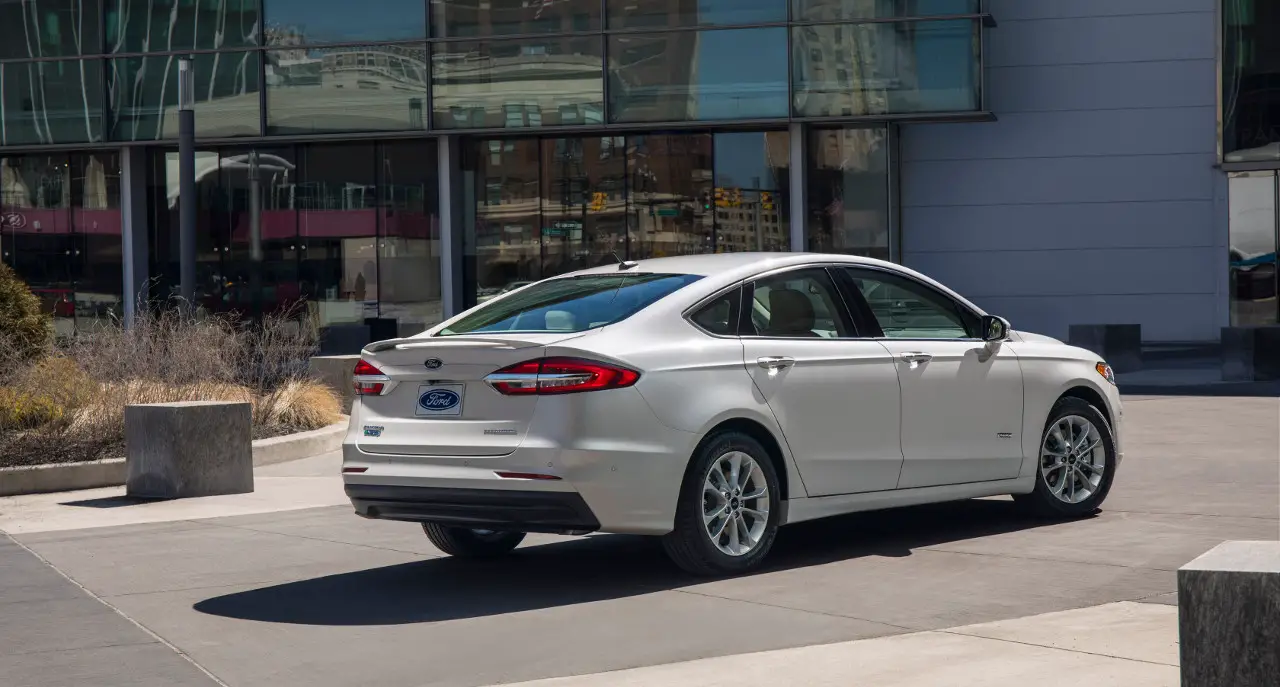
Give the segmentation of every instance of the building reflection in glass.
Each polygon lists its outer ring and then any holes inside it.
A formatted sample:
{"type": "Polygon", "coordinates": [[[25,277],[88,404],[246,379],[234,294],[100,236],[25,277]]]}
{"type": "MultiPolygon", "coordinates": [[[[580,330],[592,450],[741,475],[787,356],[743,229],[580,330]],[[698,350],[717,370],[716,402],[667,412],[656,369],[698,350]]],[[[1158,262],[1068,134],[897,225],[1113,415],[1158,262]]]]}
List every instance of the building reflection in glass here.
{"type": "Polygon", "coordinates": [[[349,46],[329,48],[296,48],[268,51],[266,55],[266,73],[268,132],[275,134],[294,134],[320,132],[419,130],[426,127],[427,77],[426,46],[391,46],[349,46]]]}
{"type": "Polygon", "coordinates": [[[103,116],[102,104],[103,90],[102,62],[98,60],[62,60],[56,61],[0,63],[0,145],[13,145],[96,142],[102,140],[103,116]]]}
{"type": "MultiPolygon", "coordinates": [[[[317,144],[255,148],[231,147],[197,151],[197,196],[202,209],[197,218],[197,302],[203,310],[251,315],[288,309],[302,301],[322,326],[362,322],[370,318],[388,318],[420,328],[440,321],[440,262],[434,143],[425,140],[374,144],[317,144]]],[[[153,156],[149,197],[153,213],[150,247],[154,298],[169,298],[176,292],[178,281],[178,182],[176,152],[166,151],[153,156]]]]}
{"type": "Polygon", "coordinates": [[[434,127],[438,129],[532,127],[594,124],[603,123],[603,60],[600,36],[443,43],[434,45],[432,58],[434,127]]]}
{"type": "Polygon", "coordinates": [[[888,260],[890,256],[888,149],[887,133],[884,128],[869,128],[817,130],[811,132],[809,141],[810,167],[807,174],[809,223],[807,229],[809,250],[815,252],[848,253],[888,260]]]}
{"type": "Polygon", "coordinates": [[[1229,177],[1229,253],[1231,326],[1267,326],[1280,323],[1280,304],[1277,300],[1277,246],[1280,241],[1277,232],[1277,177],[1275,171],[1235,173],[1229,177]]]}
{"type": "Polygon", "coordinates": [[[464,280],[476,290],[467,294],[468,303],[481,302],[532,281],[617,260],[735,251],[784,251],[790,249],[789,194],[790,137],[786,131],[716,133],[699,133],[529,139],[493,139],[474,141],[464,159],[467,188],[473,189],[464,242],[464,280]]]}
{"type": "Polygon", "coordinates": [[[0,157],[0,259],[15,269],[54,317],[57,334],[70,335],[76,327],[90,327],[94,321],[120,316],[123,287],[121,255],[120,174],[117,153],[105,152],[0,157]]]}
{"type": "MultiPolygon", "coordinates": [[[[112,115],[110,140],[129,141],[173,139],[177,137],[178,123],[177,55],[119,58],[108,61],[108,93],[112,115]]],[[[199,53],[193,57],[195,77],[195,122],[197,138],[257,136],[260,132],[259,73],[260,54],[256,52],[199,53]]]]}

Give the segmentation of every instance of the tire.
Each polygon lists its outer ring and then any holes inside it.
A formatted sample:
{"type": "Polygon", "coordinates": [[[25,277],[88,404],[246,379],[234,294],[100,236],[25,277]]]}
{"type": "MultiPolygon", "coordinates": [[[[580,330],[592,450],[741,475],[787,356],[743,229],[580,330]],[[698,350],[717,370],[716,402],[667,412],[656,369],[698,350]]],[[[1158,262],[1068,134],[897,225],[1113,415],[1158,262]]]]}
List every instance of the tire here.
{"type": "Polygon", "coordinates": [[[517,547],[526,536],[523,532],[490,531],[448,526],[435,523],[423,523],[422,527],[431,543],[445,553],[455,557],[472,558],[494,557],[508,553],[517,547]]]}
{"type": "Polygon", "coordinates": [[[781,494],[777,474],[767,451],[751,436],[737,432],[722,432],[710,436],[701,443],[691,460],[681,487],[673,531],[661,539],[667,554],[680,568],[695,575],[710,576],[741,574],[758,566],[772,547],[779,527],[781,494]],[[739,466],[738,496],[722,497],[729,486],[726,471],[736,459],[739,466]],[[723,516],[704,523],[704,514],[707,510],[734,513],[735,517],[723,516]],[[717,466],[721,479],[716,490],[704,490],[717,466]],[[714,541],[709,527],[720,527],[721,535],[714,541]],[[739,456],[751,459],[751,471],[744,472],[746,464],[739,456]],[[765,495],[751,498],[762,487],[768,491],[765,495]],[[768,511],[763,513],[759,507],[767,503],[768,511]],[[738,553],[726,552],[733,549],[736,541],[738,553]],[[756,543],[747,546],[753,537],[756,543]]]}
{"type": "Polygon", "coordinates": [[[1037,517],[1056,519],[1079,518],[1094,514],[1106,499],[1114,479],[1116,464],[1116,444],[1112,427],[1097,408],[1080,398],[1064,397],[1054,405],[1047,419],[1037,451],[1036,488],[1029,494],[1015,495],[1014,500],[1024,512],[1037,517]],[[1074,432],[1080,429],[1080,421],[1087,422],[1096,433],[1096,437],[1087,438],[1089,442],[1097,441],[1096,449],[1087,455],[1077,455],[1075,451],[1065,450],[1065,455],[1057,455],[1065,446],[1058,438],[1066,436],[1068,426],[1074,432]],[[1101,465],[1101,475],[1096,473],[1101,465]]]}

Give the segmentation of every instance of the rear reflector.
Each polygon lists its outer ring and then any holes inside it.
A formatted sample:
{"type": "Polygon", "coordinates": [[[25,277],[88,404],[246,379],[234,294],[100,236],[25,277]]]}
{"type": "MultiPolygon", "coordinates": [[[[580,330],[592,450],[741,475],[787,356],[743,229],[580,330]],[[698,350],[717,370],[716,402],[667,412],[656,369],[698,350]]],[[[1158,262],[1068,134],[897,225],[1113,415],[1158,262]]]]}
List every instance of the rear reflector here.
{"type": "Polygon", "coordinates": [[[546,358],[516,364],[500,370],[488,376],[485,381],[493,388],[504,395],[546,395],[585,392],[628,387],[634,385],[640,377],[639,373],[630,369],[594,361],[571,358],[546,358]]]}
{"type": "Polygon", "coordinates": [[[355,395],[381,395],[385,388],[385,382],[389,380],[384,373],[376,367],[362,359],[357,362],[353,371],[353,380],[355,395]]]}
{"type": "Polygon", "coordinates": [[[510,472],[502,471],[494,472],[498,477],[506,479],[546,480],[561,480],[558,476],[534,473],[510,472]]]}
{"type": "Polygon", "coordinates": [[[344,467],[342,470],[343,473],[363,473],[367,471],[369,467],[344,467]]]}

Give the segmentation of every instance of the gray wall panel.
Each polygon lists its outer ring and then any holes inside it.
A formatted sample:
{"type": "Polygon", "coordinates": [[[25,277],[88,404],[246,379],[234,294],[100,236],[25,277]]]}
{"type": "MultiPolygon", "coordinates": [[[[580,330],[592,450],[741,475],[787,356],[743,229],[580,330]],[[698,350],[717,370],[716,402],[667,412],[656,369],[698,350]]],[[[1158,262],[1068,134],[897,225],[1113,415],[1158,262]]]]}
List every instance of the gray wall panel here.
{"type": "Polygon", "coordinates": [[[981,249],[996,251],[1012,251],[1093,248],[1145,248],[1155,242],[1166,247],[1212,247],[1204,227],[1212,225],[1215,209],[1214,202],[1206,200],[1118,203],[948,206],[904,208],[904,221],[924,230],[904,232],[903,249],[910,254],[981,249]]]}
{"type": "Polygon", "coordinates": [[[901,132],[902,236],[903,261],[960,290],[983,307],[1008,317],[1019,327],[1065,338],[1070,323],[1140,323],[1148,341],[1216,340],[1223,319],[1226,207],[1215,194],[1223,176],[1215,167],[1216,107],[1215,18],[1213,0],[1070,0],[996,0],[990,8],[1000,25],[988,32],[987,90],[994,123],[903,125],[901,132]]]}
{"type": "Polygon", "coordinates": [[[975,124],[965,128],[962,136],[957,136],[961,125],[921,127],[903,143],[901,155],[904,161],[974,159],[975,147],[985,158],[1145,155],[1185,153],[1216,154],[1216,107],[1154,109],[1019,113],[1000,115],[1000,122],[975,124]]]}
{"type": "MultiPolygon", "coordinates": [[[[1004,23],[988,35],[988,64],[992,67],[1213,59],[1216,55],[1216,43],[1212,29],[1214,16],[1212,12],[1151,15],[1132,15],[1044,20],[1004,23]]],[[[1047,0],[1027,0],[1039,3],[1047,0]]]]}
{"type": "Polygon", "coordinates": [[[1188,83],[1201,84],[1211,83],[1216,79],[1217,65],[1212,60],[1197,61],[1141,62],[1101,64],[1051,65],[1027,67],[988,68],[988,106],[1000,115],[1023,112],[1068,110],[1073,111],[1133,109],[1155,109],[1169,107],[1216,107],[1217,99],[1215,89],[1187,88],[1188,83]]]}

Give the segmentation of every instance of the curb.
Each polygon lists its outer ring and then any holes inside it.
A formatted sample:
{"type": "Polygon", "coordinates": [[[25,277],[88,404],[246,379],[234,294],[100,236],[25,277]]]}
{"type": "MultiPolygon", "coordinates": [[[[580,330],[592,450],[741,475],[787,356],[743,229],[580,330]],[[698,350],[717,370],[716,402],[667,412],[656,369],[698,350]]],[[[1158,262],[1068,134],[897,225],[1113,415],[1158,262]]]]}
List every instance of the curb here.
{"type": "Polygon", "coordinates": [[[339,422],[320,429],[254,441],[253,446],[253,459],[254,467],[259,467],[297,460],[341,449],[342,443],[348,428],[348,417],[344,416],[339,422]]]}
{"type": "Polygon", "coordinates": [[[47,465],[0,468],[0,497],[27,494],[79,490],[121,485],[125,483],[126,473],[125,458],[98,461],[47,465]]]}
{"type": "MultiPolygon", "coordinates": [[[[80,490],[124,485],[127,477],[126,459],[119,458],[90,462],[0,468],[0,497],[30,494],[80,490]]],[[[339,450],[346,433],[348,421],[345,417],[337,423],[317,430],[253,441],[253,463],[255,468],[291,461],[339,450]]]]}

